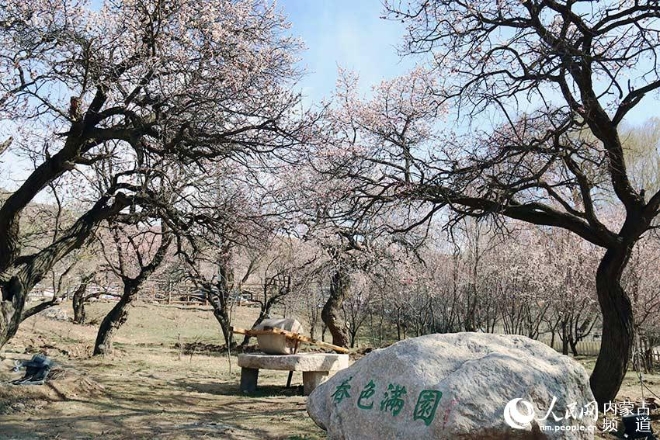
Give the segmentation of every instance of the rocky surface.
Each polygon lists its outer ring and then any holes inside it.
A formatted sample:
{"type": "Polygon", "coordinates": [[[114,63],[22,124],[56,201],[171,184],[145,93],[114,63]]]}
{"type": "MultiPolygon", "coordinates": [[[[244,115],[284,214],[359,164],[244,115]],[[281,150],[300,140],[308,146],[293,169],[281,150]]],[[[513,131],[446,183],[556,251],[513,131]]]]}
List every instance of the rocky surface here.
{"type": "MultiPolygon", "coordinates": [[[[282,335],[269,335],[265,334],[257,336],[258,344],[261,351],[268,354],[291,354],[295,352],[296,346],[296,342],[287,338],[282,335]]],[[[262,330],[272,328],[278,328],[296,333],[303,333],[303,327],[301,323],[294,319],[265,319],[258,325],[253,328],[256,330],[262,330]]]]}
{"type": "Polygon", "coordinates": [[[60,321],[68,321],[69,319],[67,312],[59,307],[52,307],[40,312],[40,315],[45,317],[49,319],[60,321]]]}
{"type": "Polygon", "coordinates": [[[303,353],[292,355],[267,355],[256,353],[251,354],[242,354],[238,355],[238,366],[246,368],[297,371],[331,371],[340,370],[348,367],[349,363],[349,356],[345,354],[303,353]]]}
{"type": "Polygon", "coordinates": [[[319,426],[327,430],[330,439],[591,439],[596,429],[593,414],[595,408],[586,370],[570,358],[559,354],[544,344],[524,337],[473,333],[431,335],[405,340],[384,349],[374,351],[347,369],[341,370],[312,393],[307,402],[308,413],[319,426]]]}

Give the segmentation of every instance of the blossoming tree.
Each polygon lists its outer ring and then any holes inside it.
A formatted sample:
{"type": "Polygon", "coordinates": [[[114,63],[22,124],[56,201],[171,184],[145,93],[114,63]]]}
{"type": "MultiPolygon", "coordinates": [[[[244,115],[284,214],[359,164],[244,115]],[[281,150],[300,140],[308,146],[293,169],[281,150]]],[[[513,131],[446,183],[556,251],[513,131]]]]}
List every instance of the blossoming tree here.
{"type": "Polygon", "coordinates": [[[144,182],[174,187],[172,180],[202,174],[211,163],[222,161],[226,166],[278,154],[295,140],[297,127],[290,120],[299,97],[288,89],[299,73],[292,66],[299,43],[287,35],[287,24],[269,1],[109,0],[96,7],[79,0],[38,0],[29,2],[6,0],[0,9],[0,121],[4,132],[11,129],[13,137],[0,140],[0,152],[27,152],[39,165],[26,175],[0,206],[0,347],[15,334],[27,294],[61,258],[83,245],[101,222],[134,213],[159,218],[174,230],[196,223],[195,206],[202,198],[203,188],[185,187],[174,210],[152,197],[158,188],[144,186],[144,182]],[[80,216],[65,227],[55,242],[29,253],[21,249],[19,220],[26,207],[46,186],[71,175],[81,196],[88,196],[80,216]],[[91,167],[103,167],[105,179],[101,184],[91,167]]]}
{"type": "Polygon", "coordinates": [[[595,280],[603,322],[602,348],[590,380],[595,397],[601,404],[614,398],[624,378],[633,342],[633,307],[621,284],[621,275],[639,238],[653,227],[660,210],[660,191],[634,186],[629,174],[621,139],[621,124],[629,113],[660,87],[657,20],[660,5],[651,1],[608,1],[540,0],[510,1],[416,0],[386,2],[387,15],[408,25],[404,52],[428,55],[428,70],[419,68],[407,78],[383,83],[368,102],[353,96],[341,110],[355,117],[345,119],[360,132],[346,141],[354,151],[352,164],[336,167],[337,175],[360,180],[356,192],[365,212],[383,214],[390,208],[408,206],[408,215],[392,216],[397,230],[420,226],[442,213],[453,213],[441,219],[451,222],[463,216],[509,218],[544,226],[563,228],[604,249],[595,280]],[[442,109],[462,124],[444,132],[437,114],[442,109]],[[613,203],[623,212],[623,220],[615,224],[604,219],[613,203]]]}

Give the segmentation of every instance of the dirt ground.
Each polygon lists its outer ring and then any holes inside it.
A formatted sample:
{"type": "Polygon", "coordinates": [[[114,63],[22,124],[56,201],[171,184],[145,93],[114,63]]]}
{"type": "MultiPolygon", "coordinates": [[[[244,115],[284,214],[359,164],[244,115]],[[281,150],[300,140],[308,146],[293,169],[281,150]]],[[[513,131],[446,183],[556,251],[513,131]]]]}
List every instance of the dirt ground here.
{"type": "MultiPolygon", "coordinates": [[[[326,436],[306,415],[301,373],[294,374],[291,389],[285,388],[287,372],[260,371],[258,395],[242,396],[238,389],[240,370],[233,355],[231,373],[226,353],[204,351],[204,344],[219,344],[222,339],[217,323],[208,310],[139,304],[132,309],[128,323],[117,333],[115,354],[104,358],[89,358],[98,326],[81,326],[37,316],[25,322],[14,339],[5,348],[0,357],[0,439],[186,439],[209,438],[234,439],[319,439],[326,436]],[[42,386],[11,386],[6,383],[24,374],[11,372],[15,360],[25,360],[43,350],[59,364],[59,375],[42,386]],[[174,347],[180,340],[185,349],[174,347]],[[201,347],[193,351],[186,344],[201,347]]],[[[257,310],[245,307],[236,312],[236,326],[250,326],[256,316],[257,310]]],[[[98,303],[91,306],[88,313],[93,321],[98,320],[112,305],[98,303]]]]}
{"type": "MultiPolygon", "coordinates": [[[[89,306],[88,315],[93,325],[82,326],[38,315],[25,322],[17,335],[0,353],[0,439],[175,439],[325,439],[325,433],[306,415],[301,373],[294,374],[291,388],[285,388],[287,372],[260,371],[258,394],[251,396],[242,395],[238,389],[240,370],[233,355],[230,370],[227,354],[217,349],[222,339],[217,323],[208,309],[140,303],[133,307],[128,322],[117,334],[114,355],[93,359],[90,354],[99,321],[113,304],[96,303],[89,306]],[[7,383],[23,375],[11,371],[16,361],[26,360],[37,352],[44,352],[57,362],[54,379],[41,386],[14,386],[7,383]]],[[[634,373],[629,372],[617,400],[639,401],[642,391],[634,373]]],[[[257,314],[256,308],[241,307],[236,310],[234,320],[235,326],[250,327],[257,314]]],[[[660,374],[645,377],[650,390],[644,390],[644,396],[660,395],[660,374]]],[[[593,358],[578,359],[588,369],[593,368],[593,358]]],[[[654,432],[660,431],[660,425],[653,415],[654,432]]],[[[66,303],[60,307],[71,317],[71,310],[66,303]]],[[[598,438],[615,439],[613,434],[599,434],[598,438]]]]}

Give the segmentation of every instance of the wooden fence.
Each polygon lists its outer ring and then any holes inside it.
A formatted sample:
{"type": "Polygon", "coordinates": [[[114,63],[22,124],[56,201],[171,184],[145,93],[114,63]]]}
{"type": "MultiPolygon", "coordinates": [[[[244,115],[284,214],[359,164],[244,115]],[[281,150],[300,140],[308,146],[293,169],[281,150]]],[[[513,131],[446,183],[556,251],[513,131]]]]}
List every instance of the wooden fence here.
{"type": "MultiPolygon", "coordinates": [[[[577,350],[580,355],[597,356],[599,352],[601,343],[598,341],[581,341],[577,343],[577,350]]],[[[553,348],[561,353],[562,348],[562,344],[561,340],[555,340],[553,348]]],[[[550,345],[550,340],[543,340],[541,341],[549,345],[550,345]]],[[[570,346],[569,348],[569,354],[570,352],[570,346]]]]}
{"type": "MultiPolygon", "coordinates": [[[[600,346],[601,345],[600,341],[581,341],[577,343],[577,350],[579,355],[592,356],[596,356],[599,354],[600,346]]],[[[653,361],[660,363],[660,347],[655,347],[653,354],[653,361]]],[[[557,351],[561,352],[562,348],[562,344],[560,340],[556,340],[553,347],[557,351]]],[[[550,345],[550,340],[542,340],[540,341],[550,345]]],[[[569,354],[571,353],[569,347],[569,354]]]]}

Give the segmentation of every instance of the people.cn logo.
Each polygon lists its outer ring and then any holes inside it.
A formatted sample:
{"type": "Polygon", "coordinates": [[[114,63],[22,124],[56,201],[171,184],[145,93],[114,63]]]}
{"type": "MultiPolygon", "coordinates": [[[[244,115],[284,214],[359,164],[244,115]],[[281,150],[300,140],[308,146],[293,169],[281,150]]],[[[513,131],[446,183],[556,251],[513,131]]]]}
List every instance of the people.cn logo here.
{"type": "Polygon", "coordinates": [[[520,398],[516,398],[508,402],[504,410],[504,417],[505,421],[511,428],[524,430],[529,428],[531,423],[535,417],[535,410],[531,403],[520,398]],[[525,409],[524,413],[519,410],[519,404],[525,409]]]}

